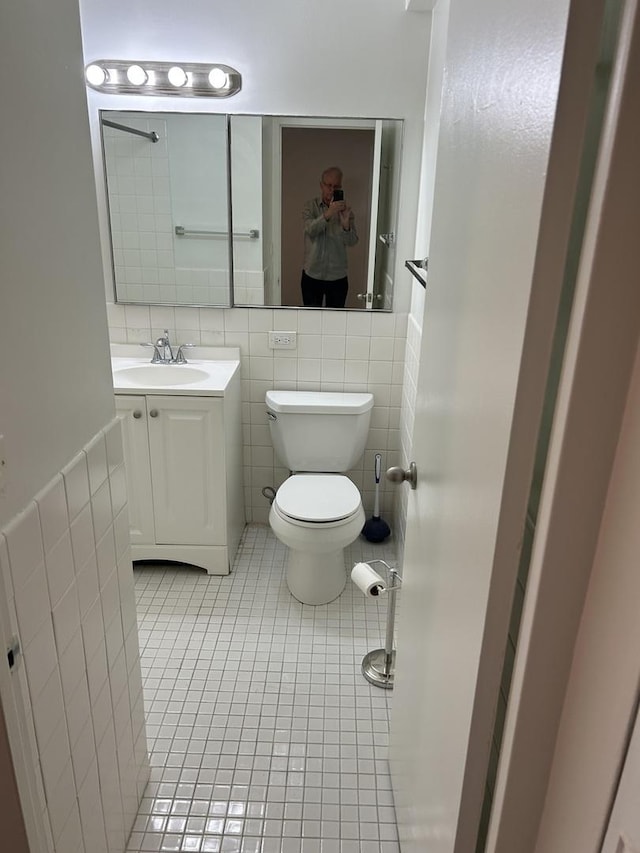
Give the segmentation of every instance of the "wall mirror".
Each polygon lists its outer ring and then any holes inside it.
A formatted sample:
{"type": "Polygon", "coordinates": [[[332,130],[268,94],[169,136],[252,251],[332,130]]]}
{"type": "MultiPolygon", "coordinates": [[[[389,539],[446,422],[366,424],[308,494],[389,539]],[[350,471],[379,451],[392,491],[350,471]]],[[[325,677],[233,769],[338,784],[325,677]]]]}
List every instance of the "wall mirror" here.
{"type": "Polygon", "coordinates": [[[263,306],[303,307],[300,281],[304,258],[303,208],[309,200],[321,196],[320,175],[330,166],[342,168],[344,199],[352,211],[358,242],[347,249],[349,287],[344,308],[360,310],[391,310],[395,261],[395,235],[402,150],[402,120],[356,119],[119,111],[100,111],[102,139],[113,264],[115,301],[122,303],[202,306],[263,306]]]}

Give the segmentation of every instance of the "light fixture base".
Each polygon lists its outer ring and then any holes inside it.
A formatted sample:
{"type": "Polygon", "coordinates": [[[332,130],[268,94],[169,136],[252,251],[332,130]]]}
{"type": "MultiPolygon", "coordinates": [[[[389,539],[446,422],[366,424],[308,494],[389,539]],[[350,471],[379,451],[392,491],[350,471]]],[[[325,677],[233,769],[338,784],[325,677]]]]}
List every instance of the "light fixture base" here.
{"type": "Polygon", "coordinates": [[[186,63],[133,60],[100,60],[89,62],[85,68],[85,77],[87,85],[94,90],[107,94],[130,94],[150,96],[163,96],[228,98],[238,93],[242,87],[242,77],[236,69],[221,63],[186,63]],[[185,73],[186,83],[178,73],[181,69],[185,73]],[[130,69],[136,69],[136,73],[130,74],[130,69]],[[213,85],[218,79],[222,85],[213,85]],[[131,76],[137,81],[131,83],[131,76]],[[99,71],[104,72],[104,77],[99,71]]]}

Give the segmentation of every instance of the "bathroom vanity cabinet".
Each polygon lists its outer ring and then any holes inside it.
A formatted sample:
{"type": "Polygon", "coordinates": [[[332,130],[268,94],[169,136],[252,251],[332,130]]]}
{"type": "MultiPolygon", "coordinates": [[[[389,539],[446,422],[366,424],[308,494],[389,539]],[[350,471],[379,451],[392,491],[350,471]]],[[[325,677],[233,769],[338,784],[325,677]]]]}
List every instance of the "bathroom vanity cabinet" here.
{"type": "Polygon", "coordinates": [[[244,527],[239,370],[235,372],[219,396],[120,393],[116,388],[116,410],[122,425],[133,560],[173,560],[205,568],[209,574],[227,574],[244,527]]]}

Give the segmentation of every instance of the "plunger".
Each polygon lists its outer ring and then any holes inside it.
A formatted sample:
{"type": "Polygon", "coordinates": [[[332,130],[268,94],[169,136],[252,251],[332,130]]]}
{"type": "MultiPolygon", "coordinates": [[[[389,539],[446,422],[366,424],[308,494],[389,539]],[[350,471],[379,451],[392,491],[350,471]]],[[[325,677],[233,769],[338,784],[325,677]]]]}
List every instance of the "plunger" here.
{"type": "Polygon", "coordinates": [[[371,542],[377,543],[381,542],[389,536],[391,531],[389,525],[380,517],[379,508],[379,487],[381,471],[381,454],[375,454],[375,499],[373,516],[365,522],[362,533],[367,540],[371,542]]]}

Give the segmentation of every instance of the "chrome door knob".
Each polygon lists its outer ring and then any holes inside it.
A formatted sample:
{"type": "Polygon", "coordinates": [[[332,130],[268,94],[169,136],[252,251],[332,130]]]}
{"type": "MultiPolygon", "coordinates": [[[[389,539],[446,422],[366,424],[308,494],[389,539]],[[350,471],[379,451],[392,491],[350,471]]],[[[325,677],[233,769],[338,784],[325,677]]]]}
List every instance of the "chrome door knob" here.
{"type": "Polygon", "coordinates": [[[154,409],[152,409],[149,413],[151,418],[157,418],[159,413],[158,410],[154,409]]]}
{"type": "Polygon", "coordinates": [[[417,468],[415,462],[411,462],[408,469],[404,469],[398,466],[391,467],[386,472],[386,476],[388,480],[394,483],[399,483],[408,482],[413,490],[417,488],[417,468]]]}
{"type": "Polygon", "coordinates": [[[140,419],[142,416],[142,412],[139,410],[134,410],[133,413],[133,418],[136,419],[140,419]]]}

